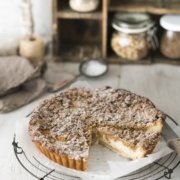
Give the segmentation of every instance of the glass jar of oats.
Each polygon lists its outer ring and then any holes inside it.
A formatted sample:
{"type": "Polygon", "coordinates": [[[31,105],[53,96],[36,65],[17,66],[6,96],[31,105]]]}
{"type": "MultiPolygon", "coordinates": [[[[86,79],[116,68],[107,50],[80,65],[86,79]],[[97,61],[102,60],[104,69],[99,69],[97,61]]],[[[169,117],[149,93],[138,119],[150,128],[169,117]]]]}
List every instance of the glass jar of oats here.
{"type": "Polygon", "coordinates": [[[117,55],[126,60],[131,60],[136,61],[141,59],[147,56],[150,50],[154,44],[153,38],[155,34],[153,31],[154,23],[151,19],[149,15],[141,13],[116,13],[114,17],[112,23],[112,27],[113,27],[115,31],[112,35],[111,42],[111,46],[113,50],[117,55]]]}
{"type": "Polygon", "coordinates": [[[180,58],[180,15],[163,15],[160,20],[160,24],[163,29],[163,31],[160,42],[160,50],[162,54],[166,57],[173,59],[177,59],[180,58]]]}

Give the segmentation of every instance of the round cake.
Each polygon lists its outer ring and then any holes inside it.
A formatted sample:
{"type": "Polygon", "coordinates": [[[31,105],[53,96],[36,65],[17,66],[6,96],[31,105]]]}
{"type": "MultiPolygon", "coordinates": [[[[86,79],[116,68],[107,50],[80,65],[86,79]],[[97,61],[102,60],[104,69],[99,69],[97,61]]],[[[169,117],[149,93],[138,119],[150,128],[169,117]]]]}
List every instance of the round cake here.
{"type": "Polygon", "coordinates": [[[43,101],[34,111],[29,123],[29,133],[33,141],[40,151],[50,159],[64,166],[79,170],[87,170],[89,151],[90,146],[95,142],[97,142],[126,158],[131,159],[141,158],[152,152],[160,138],[163,126],[163,123],[165,116],[161,111],[157,109],[151,101],[146,98],[137,95],[126,90],[107,87],[105,88],[96,89],[78,88],[72,88],[62,92],[55,96],[43,101]]]}

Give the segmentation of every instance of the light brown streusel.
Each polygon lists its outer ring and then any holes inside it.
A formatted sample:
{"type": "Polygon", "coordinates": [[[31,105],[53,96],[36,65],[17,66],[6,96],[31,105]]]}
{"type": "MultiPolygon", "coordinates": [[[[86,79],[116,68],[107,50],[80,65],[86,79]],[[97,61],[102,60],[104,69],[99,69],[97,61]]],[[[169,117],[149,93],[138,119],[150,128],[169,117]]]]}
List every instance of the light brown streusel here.
{"type": "Polygon", "coordinates": [[[135,130],[131,132],[140,133],[140,135],[128,134],[133,140],[138,142],[138,144],[146,147],[149,140],[160,134],[158,133],[143,134],[143,131],[136,131],[140,129],[146,128],[157,122],[162,123],[165,117],[163,113],[156,108],[151,101],[146,98],[137,95],[128,91],[121,89],[104,88],[92,90],[84,88],[73,88],[60,93],[60,94],[42,102],[42,103],[34,112],[30,120],[29,131],[33,141],[40,142],[48,148],[58,153],[67,154],[73,159],[88,158],[89,147],[91,144],[92,131],[97,128],[102,127],[111,127],[119,129],[119,135],[125,134],[125,136],[129,133],[127,129],[135,130]],[[138,141],[143,136],[146,137],[147,141],[138,141]]]}

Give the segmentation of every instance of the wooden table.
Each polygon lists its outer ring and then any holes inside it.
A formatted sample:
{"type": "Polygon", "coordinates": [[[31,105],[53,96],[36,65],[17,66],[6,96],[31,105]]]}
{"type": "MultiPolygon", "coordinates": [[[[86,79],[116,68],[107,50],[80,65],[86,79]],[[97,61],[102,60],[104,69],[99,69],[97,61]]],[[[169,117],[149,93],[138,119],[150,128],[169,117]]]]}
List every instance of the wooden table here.
{"type": "MultiPolygon", "coordinates": [[[[111,65],[108,74],[100,78],[96,79],[88,79],[84,77],[81,77],[80,80],[86,80],[91,86],[96,87],[111,86],[115,88],[124,88],[132,91],[140,95],[146,96],[152,100],[156,105],[158,107],[165,112],[170,115],[180,124],[180,66],[162,65],[156,64],[158,65],[150,65],[145,66],[141,65],[128,65],[124,66],[116,65],[111,65]]],[[[46,93],[44,96],[33,102],[13,112],[5,114],[0,114],[0,180],[33,180],[34,178],[25,171],[20,165],[17,161],[13,153],[12,142],[17,120],[21,120],[23,116],[24,117],[44,98],[48,96],[46,93]]],[[[78,64],[72,64],[66,63],[62,64],[49,63],[49,68],[44,77],[49,81],[54,81],[62,78],[68,76],[68,73],[78,73],[78,64]]],[[[179,180],[180,174],[180,165],[172,175],[172,180],[179,180]]],[[[173,125],[170,121],[170,125],[174,127],[173,128],[178,134],[180,137],[180,128],[173,125]]]]}

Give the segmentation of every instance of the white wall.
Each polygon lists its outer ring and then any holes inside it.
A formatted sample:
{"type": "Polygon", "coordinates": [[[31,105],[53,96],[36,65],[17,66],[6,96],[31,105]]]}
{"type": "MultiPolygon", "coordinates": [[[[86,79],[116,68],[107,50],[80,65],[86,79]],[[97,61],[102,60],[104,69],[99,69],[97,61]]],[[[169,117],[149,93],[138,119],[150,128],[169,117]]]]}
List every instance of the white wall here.
{"type": "MultiPolygon", "coordinates": [[[[20,9],[20,4],[21,0],[0,0],[0,36],[4,36],[19,37],[21,36],[20,23],[20,14],[21,16],[20,9]]],[[[33,13],[35,24],[35,34],[37,34],[47,38],[47,39],[51,39],[51,0],[32,0],[33,6],[33,13]]]]}

